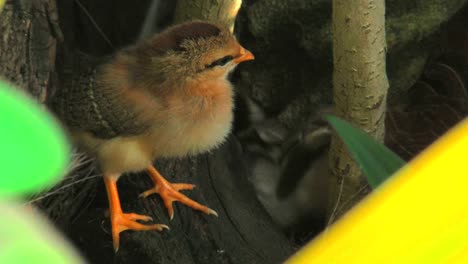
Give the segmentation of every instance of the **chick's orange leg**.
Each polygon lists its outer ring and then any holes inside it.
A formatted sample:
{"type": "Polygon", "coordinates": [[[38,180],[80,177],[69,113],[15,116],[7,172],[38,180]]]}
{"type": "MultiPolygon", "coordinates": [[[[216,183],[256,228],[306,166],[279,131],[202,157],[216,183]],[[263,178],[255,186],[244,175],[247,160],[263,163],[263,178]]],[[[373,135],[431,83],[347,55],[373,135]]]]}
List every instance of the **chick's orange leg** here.
{"type": "Polygon", "coordinates": [[[117,252],[119,248],[119,238],[120,232],[127,230],[145,231],[148,230],[156,230],[160,231],[164,229],[169,229],[168,226],[160,224],[145,225],[136,221],[138,220],[146,222],[151,221],[153,219],[149,216],[132,213],[123,213],[122,211],[116,183],[116,179],[109,177],[104,177],[107,192],[109,201],[112,232],[114,250],[117,252]]]}
{"type": "Polygon", "coordinates": [[[173,219],[174,213],[172,202],[176,201],[182,203],[189,207],[203,212],[207,214],[218,216],[215,211],[207,207],[196,202],[179,192],[181,190],[192,190],[195,186],[191,184],[179,183],[172,184],[165,179],[154,167],[155,166],[150,165],[147,169],[149,174],[154,182],[154,187],[140,194],[140,197],[146,197],[154,193],[158,193],[164,201],[164,204],[168,211],[171,220],[173,219]]]}

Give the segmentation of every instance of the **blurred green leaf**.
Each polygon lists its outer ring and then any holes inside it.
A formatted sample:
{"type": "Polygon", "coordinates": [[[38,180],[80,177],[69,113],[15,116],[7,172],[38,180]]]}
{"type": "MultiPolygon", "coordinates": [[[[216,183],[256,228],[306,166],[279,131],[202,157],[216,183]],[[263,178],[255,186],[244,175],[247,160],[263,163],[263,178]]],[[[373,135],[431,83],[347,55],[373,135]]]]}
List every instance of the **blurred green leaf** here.
{"type": "Polygon", "coordinates": [[[67,241],[61,237],[45,219],[31,208],[27,208],[15,204],[14,199],[24,194],[36,192],[57,182],[64,174],[70,155],[70,147],[63,132],[56,121],[49,113],[33,100],[5,82],[0,81],[0,211],[3,215],[0,219],[0,263],[71,263],[85,263],[67,241]]]}
{"type": "Polygon", "coordinates": [[[3,216],[0,220],[0,263],[7,263],[11,264],[22,263],[71,264],[85,263],[69,242],[64,239],[45,218],[39,212],[32,208],[27,208],[11,201],[0,201],[0,210],[3,216]]]}
{"type": "Polygon", "coordinates": [[[405,165],[405,161],[403,160],[396,154],[364,132],[356,128],[347,122],[334,116],[327,115],[326,118],[338,134],[348,148],[352,156],[360,167],[367,178],[369,183],[372,188],[376,188],[378,186],[403,166],[405,165]]]}
{"type": "Polygon", "coordinates": [[[65,135],[53,117],[49,113],[33,100],[5,82],[0,81],[0,166],[0,198],[14,197],[35,192],[52,185],[61,179],[64,173],[70,157],[70,147],[65,135]]]}

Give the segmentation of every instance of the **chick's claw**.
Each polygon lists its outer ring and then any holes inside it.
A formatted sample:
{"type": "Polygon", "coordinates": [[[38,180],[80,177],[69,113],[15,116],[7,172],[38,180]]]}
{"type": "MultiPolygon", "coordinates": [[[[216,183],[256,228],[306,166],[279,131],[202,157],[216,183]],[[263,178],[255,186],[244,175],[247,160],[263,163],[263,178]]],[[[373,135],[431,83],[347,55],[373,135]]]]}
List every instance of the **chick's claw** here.
{"type": "Polygon", "coordinates": [[[170,219],[172,220],[174,215],[173,204],[172,204],[175,200],[187,206],[200,211],[204,212],[205,214],[218,216],[218,214],[213,210],[189,198],[183,194],[178,191],[183,190],[191,190],[196,186],[192,184],[178,183],[172,184],[163,178],[156,169],[151,165],[148,169],[149,174],[153,180],[154,184],[154,187],[140,194],[140,197],[146,197],[154,193],[158,193],[162,199],[166,208],[167,208],[170,219]]]}
{"type": "Polygon", "coordinates": [[[138,220],[147,222],[153,219],[149,216],[136,214],[134,213],[114,213],[111,217],[112,233],[114,250],[117,252],[119,248],[119,243],[120,233],[126,230],[144,231],[153,230],[161,231],[165,229],[169,230],[168,225],[158,224],[147,225],[137,222],[138,220]]]}
{"type": "Polygon", "coordinates": [[[193,190],[196,186],[193,184],[177,183],[173,184],[171,184],[174,189],[178,191],[185,190],[193,190]]]}
{"type": "Polygon", "coordinates": [[[140,215],[135,213],[126,213],[128,214],[124,214],[128,219],[133,221],[135,220],[139,220],[144,222],[148,222],[153,220],[152,217],[144,215],[140,215]]]}
{"type": "MultiPolygon", "coordinates": [[[[192,190],[196,187],[194,184],[176,183],[174,184],[170,184],[174,190],[178,191],[185,190],[192,190]]],[[[159,190],[159,185],[155,184],[156,185],[152,188],[144,192],[139,195],[140,198],[145,198],[151,194],[160,193],[159,190]]]]}

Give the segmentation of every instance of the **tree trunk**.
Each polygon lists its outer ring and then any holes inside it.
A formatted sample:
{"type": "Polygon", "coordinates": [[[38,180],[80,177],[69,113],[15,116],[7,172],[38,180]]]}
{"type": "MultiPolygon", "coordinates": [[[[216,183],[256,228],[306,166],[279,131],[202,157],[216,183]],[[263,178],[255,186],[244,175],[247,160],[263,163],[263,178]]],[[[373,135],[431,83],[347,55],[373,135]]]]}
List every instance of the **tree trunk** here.
{"type": "MultiPolygon", "coordinates": [[[[356,125],[380,141],[383,141],[384,133],[384,122],[388,84],[385,59],[386,55],[385,28],[385,4],[384,0],[368,1],[360,0],[356,1],[340,0],[333,0],[333,58],[334,62],[333,83],[333,96],[336,107],[337,115],[356,125]]],[[[332,171],[331,190],[329,209],[329,217],[333,220],[355,204],[363,195],[362,189],[365,188],[365,178],[340,139],[335,136],[332,141],[330,156],[330,167],[332,171]]]]}
{"type": "Polygon", "coordinates": [[[235,20],[239,9],[242,3],[242,0],[221,0],[217,1],[209,0],[178,0],[177,2],[175,14],[175,23],[179,23],[185,21],[197,19],[210,21],[215,22],[221,22],[227,25],[231,28],[231,31],[233,31],[234,25],[235,20]]]}
{"type": "Polygon", "coordinates": [[[57,42],[62,39],[62,34],[58,25],[58,19],[55,0],[37,0],[25,1],[7,0],[3,11],[0,15],[0,55],[0,76],[8,81],[25,90],[42,103],[44,103],[48,91],[52,85],[54,79],[56,52],[57,42]]]}

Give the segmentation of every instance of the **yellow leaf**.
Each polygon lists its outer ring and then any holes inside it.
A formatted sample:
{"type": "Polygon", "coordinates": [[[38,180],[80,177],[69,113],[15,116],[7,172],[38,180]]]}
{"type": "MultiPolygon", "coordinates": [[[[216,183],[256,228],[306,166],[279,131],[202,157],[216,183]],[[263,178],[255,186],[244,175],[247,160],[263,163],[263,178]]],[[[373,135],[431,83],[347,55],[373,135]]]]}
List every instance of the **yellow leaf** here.
{"type": "Polygon", "coordinates": [[[381,264],[394,263],[428,264],[435,263],[468,263],[468,120],[464,120],[411,162],[400,170],[341,219],[287,261],[288,264],[317,263],[377,263],[381,264]]]}

